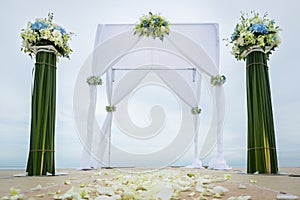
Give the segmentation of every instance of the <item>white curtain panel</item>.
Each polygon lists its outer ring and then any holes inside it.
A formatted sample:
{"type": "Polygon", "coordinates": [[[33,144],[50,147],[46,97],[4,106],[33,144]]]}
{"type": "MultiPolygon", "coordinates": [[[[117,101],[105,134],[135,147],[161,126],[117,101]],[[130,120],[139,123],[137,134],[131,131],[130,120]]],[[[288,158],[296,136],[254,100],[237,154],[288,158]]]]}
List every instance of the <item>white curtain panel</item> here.
{"type": "MultiPolygon", "coordinates": [[[[95,75],[100,76],[107,75],[106,82],[108,103],[114,107],[131,92],[146,76],[151,71],[155,72],[164,82],[171,89],[188,105],[192,108],[200,105],[201,89],[201,80],[205,81],[213,102],[213,112],[210,129],[207,134],[206,138],[200,138],[205,141],[201,147],[199,145],[199,129],[200,119],[199,115],[194,115],[194,158],[191,167],[202,167],[201,159],[205,157],[211,152],[213,147],[217,144],[217,157],[210,162],[210,167],[217,169],[224,169],[228,167],[224,159],[223,146],[223,127],[225,108],[225,100],[224,91],[222,86],[210,86],[210,80],[211,76],[219,75],[219,40],[218,25],[213,23],[208,24],[173,24],[170,35],[166,36],[163,42],[157,39],[134,36],[131,30],[134,25],[128,24],[122,24],[98,25],[95,42],[95,49],[84,64],[80,72],[77,80],[81,80],[81,85],[85,76],[95,75]],[[117,79],[114,75],[117,70],[122,71],[122,78],[117,79]],[[197,73],[187,73],[183,71],[193,70],[197,73]],[[192,91],[186,88],[192,88],[192,91]]],[[[95,122],[96,103],[97,91],[96,86],[82,86],[78,83],[75,87],[74,96],[74,113],[78,131],[83,135],[82,139],[84,146],[81,162],[81,168],[87,168],[91,166],[97,168],[101,167],[104,154],[110,141],[113,112],[108,112],[101,130],[95,122]],[[85,101],[88,106],[82,104],[84,100],[78,100],[80,95],[79,92],[83,95],[89,94],[85,101]],[[96,164],[91,164],[92,157],[96,160],[96,164]],[[84,117],[88,122],[81,122],[84,117]]]]}

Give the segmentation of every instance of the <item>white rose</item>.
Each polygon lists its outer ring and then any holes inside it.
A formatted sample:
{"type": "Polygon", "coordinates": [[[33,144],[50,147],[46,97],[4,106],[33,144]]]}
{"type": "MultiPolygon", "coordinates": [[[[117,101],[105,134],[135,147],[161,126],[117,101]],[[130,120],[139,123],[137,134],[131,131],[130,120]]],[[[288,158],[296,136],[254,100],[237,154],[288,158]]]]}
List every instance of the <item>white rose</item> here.
{"type": "Polygon", "coordinates": [[[48,30],[43,29],[42,31],[41,29],[41,38],[47,40],[49,40],[51,36],[51,32],[48,30]]]}
{"type": "Polygon", "coordinates": [[[52,34],[55,38],[61,38],[62,36],[59,30],[54,30],[52,34]]]}
{"type": "Polygon", "coordinates": [[[53,38],[52,42],[53,40],[55,44],[56,45],[61,46],[63,42],[62,36],[59,30],[55,30],[52,32],[53,38]]]}
{"type": "Polygon", "coordinates": [[[244,44],[244,40],[242,36],[241,36],[237,39],[237,43],[242,46],[244,44]]]}

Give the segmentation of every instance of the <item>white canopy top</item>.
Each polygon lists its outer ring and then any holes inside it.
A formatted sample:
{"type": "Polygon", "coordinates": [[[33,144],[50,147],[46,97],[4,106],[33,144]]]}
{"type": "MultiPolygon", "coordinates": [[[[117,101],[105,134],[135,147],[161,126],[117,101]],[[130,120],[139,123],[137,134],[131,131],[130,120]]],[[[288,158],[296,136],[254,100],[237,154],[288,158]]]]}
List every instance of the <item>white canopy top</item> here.
{"type": "Polygon", "coordinates": [[[163,42],[157,39],[155,41],[151,38],[133,36],[133,24],[99,24],[97,30],[95,42],[94,56],[93,65],[93,74],[98,74],[100,75],[106,72],[109,68],[117,66],[126,68],[143,64],[161,64],[169,66],[172,68],[187,67],[194,67],[210,76],[218,74],[219,58],[219,39],[218,24],[214,23],[207,23],[203,24],[172,24],[170,35],[166,36],[163,42]],[[151,56],[148,55],[150,51],[151,56]]]}

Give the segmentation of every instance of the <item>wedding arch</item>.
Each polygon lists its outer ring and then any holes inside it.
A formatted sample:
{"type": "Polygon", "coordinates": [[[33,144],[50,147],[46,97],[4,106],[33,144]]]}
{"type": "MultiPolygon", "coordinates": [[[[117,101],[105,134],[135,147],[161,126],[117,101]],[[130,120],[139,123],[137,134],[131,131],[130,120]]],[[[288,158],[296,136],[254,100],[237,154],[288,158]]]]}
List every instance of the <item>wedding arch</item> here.
{"type": "MultiPolygon", "coordinates": [[[[165,36],[163,41],[156,39],[133,35],[132,30],[133,24],[98,24],[94,50],[83,65],[77,79],[75,87],[73,105],[76,124],[84,145],[81,162],[81,168],[100,168],[103,164],[103,156],[111,141],[111,130],[114,112],[118,112],[118,104],[136,88],[150,74],[154,74],[190,108],[193,120],[190,125],[191,129],[184,131],[193,131],[194,157],[191,167],[200,168],[202,164],[201,160],[209,154],[217,144],[217,156],[209,162],[209,167],[215,169],[228,169],[227,163],[224,159],[223,144],[223,126],[225,110],[225,98],[222,83],[218,82],[219,74],[219,40],[218,23],[202,23],[200,24],[173,24],[170,34],[165,36]],[[200,104],[202,80],[206,83],[209,92],[211,96],[212,108],[212,117],[210,127],[205,138],[200,138],[204,141],[201,147],[199,144],[200,104]],[[108,105],[102,105],[107,111],[102,127],[99,126],[95,116],[97,104],[97,84],[86,84],[87,76],[102,77],[106,75],[106,88],[108,105]]],[[[177,151],[167,146],[166,150],[177,151]]],[[[180,143],[181,138],[174,142],[180,143]]],[[[144,158],[148,155],[142,155],[144,158]]]]}

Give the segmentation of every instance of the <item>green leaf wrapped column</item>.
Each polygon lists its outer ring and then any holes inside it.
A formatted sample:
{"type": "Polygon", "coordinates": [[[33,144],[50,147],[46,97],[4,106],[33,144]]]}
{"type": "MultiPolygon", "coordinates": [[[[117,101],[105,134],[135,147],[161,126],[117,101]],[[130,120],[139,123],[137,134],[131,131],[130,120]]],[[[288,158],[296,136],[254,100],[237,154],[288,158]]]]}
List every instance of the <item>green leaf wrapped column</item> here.
{"type": "Polygon", "coordinates": [[[266,54],[259,51],[253,51],[246,58],[246,77],[247,97],[248,119],[248,140],[247,163],[247,173],[252,173],[256,172],[269,174],[278,172],[277,156],[273,116],[269,78],[266,54]]]}
{"type": "Polygon", "coordinates": [[[55,175],[54,143],[55,129],[56,101],[56,54],[52,52],[44,51],[39,51],[36,55],[35,71],[34,80],[34,86],[32,96],[31,118],[30,147],[28,161],[26,170],[29,176],[35,176],[46,175],[47,172],[55,175]]]}

